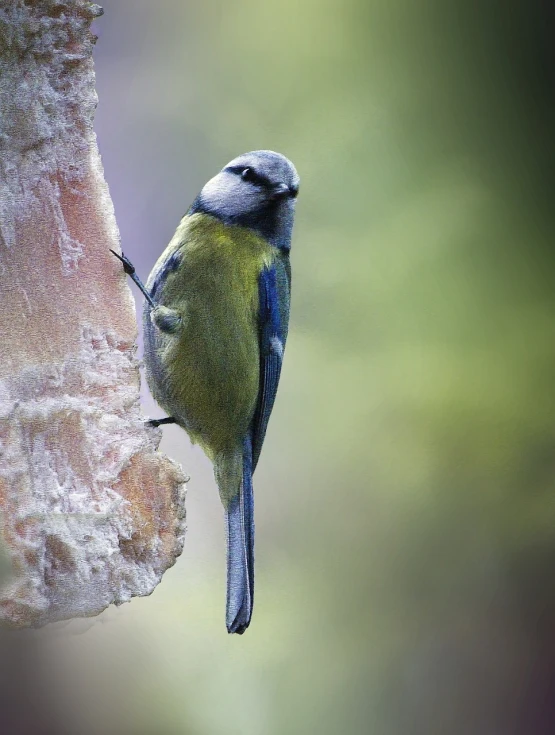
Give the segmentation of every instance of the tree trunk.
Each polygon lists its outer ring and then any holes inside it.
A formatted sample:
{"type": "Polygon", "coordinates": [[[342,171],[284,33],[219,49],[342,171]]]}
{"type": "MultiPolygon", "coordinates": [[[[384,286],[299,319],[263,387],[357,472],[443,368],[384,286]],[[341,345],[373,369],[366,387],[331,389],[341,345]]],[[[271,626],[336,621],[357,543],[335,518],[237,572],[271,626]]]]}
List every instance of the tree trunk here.
{"type": "Polygon", "coordinates": [[[185,477],[177,466],[157,451],[161,431],[145,428],[139,405],[139,371],[135,355],[136,323],[132,298],[121,265],[108,250],[119,248],[119,236],[92,126],[96,101],[90,25],[102,8],[84,0],[0,0],[0,508],[2,515],[2,546],[12,572],[0,592],[0,621],[17,627],[41,625],[50,621],[97,614],[110,604],[128,601],[132,596],[150,594],[183,549],[185,477]]]}

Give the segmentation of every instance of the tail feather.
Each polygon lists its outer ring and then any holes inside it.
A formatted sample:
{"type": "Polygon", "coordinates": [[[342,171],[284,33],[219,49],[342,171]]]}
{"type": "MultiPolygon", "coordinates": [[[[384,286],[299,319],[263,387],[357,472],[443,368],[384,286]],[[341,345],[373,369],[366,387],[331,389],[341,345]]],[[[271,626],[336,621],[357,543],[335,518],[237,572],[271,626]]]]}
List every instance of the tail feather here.
{"type": "Polygon", "coordinates": [[[254,504],[252,480],[252,443],[249,435],[243,443],[243,468],[239,492],[232,498],[226,511],[227,525],[227,590],[226,623],[228,632],[243,634],[250,622],[253,608],[254,588],[254,504]]]}

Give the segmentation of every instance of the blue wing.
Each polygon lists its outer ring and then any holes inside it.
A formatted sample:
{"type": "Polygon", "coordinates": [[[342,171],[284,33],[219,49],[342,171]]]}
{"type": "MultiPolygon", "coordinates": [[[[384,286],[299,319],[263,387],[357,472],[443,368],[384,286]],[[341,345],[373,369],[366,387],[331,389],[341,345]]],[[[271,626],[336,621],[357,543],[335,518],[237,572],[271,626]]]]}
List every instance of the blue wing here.
{"type": "Polygon", "coordinates": [[[228,528],[227,579],[227,596],[226,619],[228,632],[242,634],[249,625],[252,613],[254,597],[254,505],[252,475],[259,457],[278,386],[288,326],[290,295],[290,269],[288,255],[280,253],[272,265],[262,270],[259,277],[259,324],[260,380],[257,406],[249,432],[245,438],[242,449],[243,471],[238,495],[232,499],[226,512],[228,528]]]}
{"type": "Polygon", "coordinates": [[[281,370],[288,328],[291,274],[288,254],[280,252],[274,263],[261,271],[259,278],[259,335],[260,357],[260,377],[258,401],[251,428],[252,446],[252,468],[254,472],[259,458],[269,419],[275,399],[281,370]]]}

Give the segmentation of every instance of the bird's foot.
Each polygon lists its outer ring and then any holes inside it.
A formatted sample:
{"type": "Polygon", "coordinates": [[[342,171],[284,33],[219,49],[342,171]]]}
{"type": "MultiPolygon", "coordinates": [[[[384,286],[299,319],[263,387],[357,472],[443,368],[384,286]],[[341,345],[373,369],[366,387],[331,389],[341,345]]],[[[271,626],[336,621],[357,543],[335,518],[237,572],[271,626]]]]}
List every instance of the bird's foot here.
{"type": "Polygon", "coordinates": [[[155,304],[150,294],[136,273],[136,269],[128,258],[122,253],[121,255],[112,249],[110,251],[123,265],[124,271],[133,281],[141,291],[152,308],[155,304]]]}
{"type": "Polygon", "coordinates": [[[147,426],[156,427],[163,425],[169,424],[173,424],[178,423],[174,417],[166,417],[161,419],[152,419],[145,422],[147,426]]]}

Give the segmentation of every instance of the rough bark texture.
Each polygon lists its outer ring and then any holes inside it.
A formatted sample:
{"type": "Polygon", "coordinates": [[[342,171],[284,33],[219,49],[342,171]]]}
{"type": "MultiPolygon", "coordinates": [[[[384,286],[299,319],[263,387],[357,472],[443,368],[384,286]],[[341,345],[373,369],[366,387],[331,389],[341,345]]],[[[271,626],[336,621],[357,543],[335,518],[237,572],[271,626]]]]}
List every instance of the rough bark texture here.
{"type": "Polygon", "coordinates": [[[40,625],[53,620],[95,615],[108,605],[151,593],[163,574],[181,552],[184,538],[184,476],[178,467],[157,451],[160,430],[145,429],[139,406],[139,375],[135,352],[136,324],[133,302],[120,265],[108,250],[118,247],[118,233],[92,126],[96,100],[92,52],[95,40],[89,25],[102,9],[84,0],[0,0],[0,501],[3,547],[11,562],[12,576],[0,592],[0,621],[15,626],[40,625]]]}

